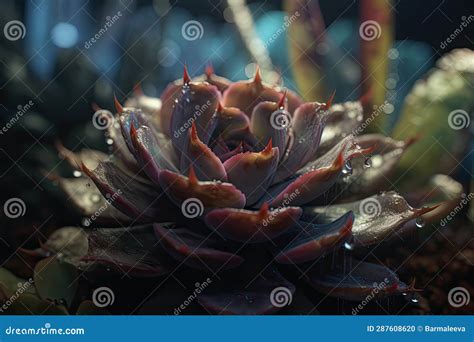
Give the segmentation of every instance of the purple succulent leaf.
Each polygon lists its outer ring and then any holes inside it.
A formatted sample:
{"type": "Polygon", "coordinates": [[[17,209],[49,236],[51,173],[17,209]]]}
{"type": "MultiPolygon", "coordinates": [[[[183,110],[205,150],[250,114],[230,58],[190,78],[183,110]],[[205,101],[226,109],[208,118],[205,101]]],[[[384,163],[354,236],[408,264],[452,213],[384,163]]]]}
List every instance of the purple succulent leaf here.
{"type": "Polygon", "coordinates": [[[323,154],[328,151],[340,141],[351,134],[355,135],[359,133],[358,127],[362,131],[363,129],[361,125],[363,117],[363,107],[359,101],[355,101],[353,102],[348,102],[332,105],[328,110],[328,114],[326,117],[325,127],[322,133],[320,145],[318,149],[318,154],[323,154]]]}
{"type": "Polygon", "coordinates": [[[350,192],[352,196],[355,195],[362,198],[390,185],[388,181],[395,170],[406,149],[411,145],[412,141],[407,142],[394,140],[379,134],[370,134],[356,137],[355,142],[363,149],[373,148],[369,155],[365,158],[357,158],[351,164],[352,173],[350,177],[338,181],[339,185],[345,187],[345,192],[350,192]]]}
{"type": "Polygon", "coordinates": [[[353,212],[348,212],[333,222],[326,224],[317,224],[301,221],[300,220],[294,229],[297,233],[285,247],[279,251],[275,258],[278,263],[287,264],[295,264],[302,263],[313,260],[323,256],[339,247],[343,243],[351,239],[352,235],[351,231],[354,218],[353,212]]]}
{"type": "Polygon", "coordinates": [[[122,134],[122,130],[119,121],[119,115],[116,115],[114,120],[112,124],[108,125],[105,134],[107,138],[110,142],[115,155],[126,165],[131,169],[137,169],[138,167],[135,159],[133,155],[131,154],[129,149],[122,134]]]}
{"type": "Polygon", "coordinates": [[[296,287],[288,281],[275,269],[269,265],[261,274],[250,280],[228,280],[222,279],[211,286],[198,296],[199,303],[210,313],[222,315],[259,315],[275,313],[286,305],[290,303],[296,287]]]}
{"type": "Polygon", "coordinates": [[[159,121],[158,123],[160,132],[170,137],[172,136],[171,129],[171,120],[172,116],[176,103],[182,94],[182,90],[183,80],[177,80],[167,86],[161,95],[160,99],[162,103],[162,105],[159,116],[159,121]]]}
{"type": "Polygon", "coordinates": [[[130,276],[143,277],[155,277],[169,273],[173,268],[175,263],[162,249],[157,242],[152,225],[146,225],[142,226],[113,228],[101,228],[87,231],[88,237],[88,253],[82,259],[79,265],[80,268],[91,270],[100,265],[116,272],[130,276]]]}
{"type": "Polygon", "coordinates": [[[208,146],[201,141],[198,136],[196,125],[194,121],[188,135],[189,139],[186,150],[181,154],[181,173],[188,174],[191,165],[192,165],[196,174],[197,178],[203,181],[212,180],[227,181],[227,176],[225,168],[221,161],[208,146]]]}
{"type": "Polygon", "coordinates": [[[185,264],[190,267],[207,271],[215,271],[231,269],[239,266],[245,259],[225,249],[229,248],[223,242],[219,242],[212,237],[201,235],[184,228],[174,229],[170,229],[169,225],[161,224],[154,224],[154,228],[155,234],[160,244],[167,253],[176,260],[185,264]]]}
{"type": "Polygon", "coordinates": [[[217,123],[215,116],[216,109],[220,100],[220,94],[216,87],[206,83],[201,83],[187,82],[182,87],[182,94],[175,105],[171,120],[171,130],[173,143],[176,152],[179,156],[186,150],[189,141],[187,133],[189,128],[192,123],[196,123],[197,133],[203,143],[207,144],[209,141],[217,123]]]}
{"type": "Polygon", "coordinates": [[[228,159],[224,163],[225,169],[229,182],[235,185],[239,190],[243,192],[246,197],[246,206],[250,206],[255,203],[258,199],[262,197],[269,185],[272,183],[275,171],[277,167],[279,158],[279,152],[278,148],[273,148],[271,139],[266,148],[260,152],[246,152],[237,154],[228,159]]]}
{"type": "Polygon", "coordinates": [[[124,108],[122,113],[119,116],[119,122],[121,130],[122,135],[127,146],[131,154],[136,158],[136,153],[131,136],[131,130],[132,126],[136,128],[143,126],[147,126],[151,127],[151,124],[145,114],[140,110],[133,108],[124,108]]]}
{"type": "Polygon", "coordinates": [[[379,243],[402,228],[404,224],[434,209],[436,207],[431,207],[419,209],[412,208],[405,200],[404,198],[395,192],[387,192],[369,197],[363,200],[344,204],[339,204],[322,207],[308,207],[304,208],[303,219],[321,223],[330,222],[339,217],[348,211],[353,211],[355,216],[355,220],[353,224],[352,231],[354,239],[353,242],[355,246],[364,246],[379,243]]]}
{"type": "Polygon", "coordinates": [[[219,105],[216,111],[217,121],[217,125],[213,135],[216,137],[220,137],[224,140],[228,140],[231,138],[235,138],[235,134],[232,134],[236,131],[241,131],[249,128],[250,122],[248,116],[238,108],[230,107],[223,107],[219,105]]]}
{"type": "MultiPolygon", "coordinates": [[[[293,178],[270,188],[267,196],[270,201],[270,205],[274,207],[288,204],[295,205],[305,205],[321,195],[336,182],[343,169],[344,163],[344,155],[347,147],[343,146],[337,155],[330,154],[334,159],[327,164],[321,163],[318,168],[310,169],[307,172],[296,178],[293,178]]],[[[325,160],[329,161],[329,157],[325,160]]]]}
{"type": "Polygon", "coordinates": [[[300,217],[302,212],[301,208],[295,207],[287,207],[280,210],[268,211],[268,205],[265,203],[259,211],[241,210],[229,208],[220,209],[216,209],[208,213],[205,218],[206,224],[223,237],[236,241],[247,243],[257,243],[271,240],[282,234],[295,225],[300,217]]]}
{"type": "Polygon", "coordinates": [[[188,177],[166,170],[161,171],[159,177],[160,184],[170,199],[178,205],[182,205],[187,200],[194,199],[200,202],[201,209],[205,209],[226,207],[237,208],[243,208],[245,204],[245,195],[233,185],[229,183],[224,183],[216,181],[198,181],[193,168],[190,168],[189,177],[188,177]]]}
{"type": "Polygon", "coordinates": [[[58,182],[59,187],[72,205],[79,214],[85,217],[90,217],[100,210],[101,214],[97,216],[96,220],[94,222],[98,224],[115,224],[120,223],[122,224],[129,223],[133,220],[114,207],[107,204],[105,199],[95,185],[90,179],[84,177],[80,178],[69,179],[60,177],[54,177],[53,179],[58,182]]]}
{"type": "Polygon", "coordinates": [[[289,123],[291,119],[290,115],[283,106],[281,108],[279,103],[266,101],[259,103],[254,107],[251,118],[250,128],[252,133],[257,139],[257,148],[262,148],[271,140],[274,146],[278,148],[281,157],[283,157],[283,153],[285,149],[287,137],[287,123],[289,123]],[[279,122],[280,119],[284,121],[279,122]]]}
{"type": "Polygon", "coordinates": [[[324,271],[324,272],[314,269],[307,273],[305,278],[315,289],[329,296],[354,301],[360,301],[365,299],[370,295],[374,296],[379,298],[409,290],[408,286],[399,280],[396,274],[385,266],[350,259],[337,264],[335,268],[324,271]]]}
{"type": "Polygon", "coordinates": [[[177,171],[177,160],[172,145],[171,141],[162,134],[154,131],[150,128],[146,126],[142,126],[136,130],[132,125],[131,132],[132,145],[133,143],[135,151],[135,156],[141,167],[149,178],[158,186],[159,182],[158,177],[160,170],[165,169],[177,171]]]}
{"type": "Polygon", "coordinates": [[[306,103],[297,108],[293,116],[291,123],[291,141],[284,155],[277,171],[275,182],[281,181],[292,175],[307,163],[315,153],[318,148],[324,126],[326,106],[316,102],[311,103],[306,103]]]}
{"type": "Polygon", "coordinates": [[[178,214],[177,209],[163,192],[155,186],[150,183],[143,181],[137,176],[129,175],[115,164],[111,162],[100,162],[98,166],[94,170],[90,170],[84,164],[82,169],[92,180],[103,195],[109,200],[112,205],[125,214],[133,218],[138,222],[163,222],[172,220],[176,218],[178,214]]]}
{"type": "Polygon", "coordinates": [[[274,102],[278,103],[282,95],[277,90],[262,82],[259,71],[256,72],[255,79],[246,81],[239,81],[231,84],[224,93],[222,103],[223,107],[234,107],[239,108],[250,117],[253,112],[255,107],[261,102],[266,101],[274,102]]]}

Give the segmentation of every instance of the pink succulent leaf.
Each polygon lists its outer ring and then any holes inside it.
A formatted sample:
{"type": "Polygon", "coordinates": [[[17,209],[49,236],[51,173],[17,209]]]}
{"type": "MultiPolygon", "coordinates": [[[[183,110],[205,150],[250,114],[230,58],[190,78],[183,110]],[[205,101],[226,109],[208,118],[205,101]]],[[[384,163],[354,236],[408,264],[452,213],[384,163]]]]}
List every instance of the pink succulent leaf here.
{"type": "Polygon", "coordinates": [[[87,269],[91,269],[96,266],[101,265],[116,272],[129,276],[146,277],[154,277],[166,274],[176,267],[174,261],[157,245],[152,225],[118,228],[100,228],[88,231],[88,253],[81,260],[80,266],[87,269]]]}
{"type": "Polygon", "coordinates": [[[179,171],[176,167],[177,161],[171,141],[162,134],[154,131],[150,128],[146,126],[142,126],[137,129],[132,125],[130,134],[135,151],[135,156],[141,167],[146,174],[157,186],[159,183],[158,177],[160,170],[165,169],[175,171],[179,171]]]}
{"type": "Polygon", "coordinates": [[[275,313],[285,306],[285,301],[291,302],[291,299],[295,291],[295,286],[284,278],[278,271],[270,266],[258,276],[251,280],[225,279],[216,282],[203,293],[197,297],[199,302],[209,313],[224,315],[258,315],[275,313]]]}
{"type": "Polygon", "coordinates": [[[317,224],[301,221],[299,221],[293,230],[297,233],[284,248],[279,251],[275,258],[278,263],[287,264],[297,264],[315,260],[338,248],[342,244],[352,238],[351,230],[354,219],[354,213],[348,212],[331,223],[325,224],[317,224]]]}
{"type": "Polygon", "coordinates": [[[270,211],[265,203],[259,211],[241,210],[229,208],[220,209],[216,209],[208,213],[205,218],[206,224],[223,237],[235,241],[247,243],[255,243],[268,241],[276,238],[285,232],[296,224],[302,213],[301,208],[295,207],[287,207],[280,210],[270,211]]]}
{"type": "Polygon", "coordinates": [[[244,260],[243,258],[229,251],[228,252],[229,244],[226,245],[223,240],[219,242],[212,237],[201,235],[184,228],[176,228],[163,224],[154,224],[154,228],[155,234],[162,248],[174,259],[185,264],[190,267],[207,271],[215,271],[231,269],[239,266],[244,260]]]}
{"type": "Polygon", "coordinates": [[[196,124],[193,122],[192,126],[187,135],[189,140],[186,148],[181,155],[181,164],[180,169],[182,174],[188,174],[191,165],[194,168],[197,178],[204,181],[207,180],[212,180],[227,181],[227,176],[225,168],[221,161],[208,146],[199,139],[197,131],[196,124]]]}
{"type": "Polygon", "coordinates": [[[384,266],[350,259],[341,262],[333,269],[329,269],[322,272],[316,269],[311,270],[306,276],[307,281],[317,290],[329,296],[354,301],[360,301],[365,299],[370,295],[380,298],[409,290],[408,286],[399,280],[396,274],[384,266]]]}
{"type": "Polygon", "coordinates": [[[235,82],[229,86],[223,95],[222,105],[225,107],[234,107],[239,108],[250,117],[255,107],[261,102],[268,101],[278,103],[282,95],[277,90],[262,82],[259,72],[258,70],[253,80],[235,82]]]}
{"type": "Polygon", "coordinates": [[[229,182],[235,185],[239,190],[243,192],[246,197],[246,206],[250,206],[256,202],[265,192],[268,187],[272,182],[278,164],[279,156],[278,148],[272,148],[272,141],[270,140],[267,146],[260,152],[246,152],[237,154],[225,161],[224,166],[229,182]],[[249,173],[253,176],[249,178],[249,173]]]}
{"type": "Polygon", "coordinates": [[[196,123],[197,133],[203,143],[207,144],[210,140],[212,134],[217,124],[215,114],[220,98],[220,94],[216,87],[206,83],[198,83],[190,82],[182,86],[182,94],[175,105],[171,120],[171,136],[176,153],[180,156],[186,149],[189,141],[187,133],[189,128],[192,123],[196,123]]]}
{"type": "Polygon", "coordinates": [[[217,181],[199,181],[194,172],[193,168],[190,168],[189,177],[188,177],[166,170],[161,171],[159,177],[160,184],[169,198],[178,205],[182,205],[183,202],[189,199],[198,199],[202,204],[203,208],[207,209],[224,207],[243,208],[246,200],[244,194],[233,185],[229,183],[224,183],[217,181]]]}
{"type": "Polygon", "coordinates": [[[291,119],[290,115],[283,107],[279,107],[279,104],[274,102],[261,102],[254,107],[251,118],[251,131],[255,136],[257,140],[257,148],[261,149],[267,144],[269,140],[272,140],[274,146],[278,148],[281,157],[285,149],[289,124],[291,119]],[[280,118],[283,122],[279,122],[280,118]]]}
{"type": "Polygon", "coordinates": [[[282,157],[282,161],[278,169],[275,179],[276,183],[292,175],[299,169],[305,165],[314,155],[319,145],[324,126],[325,116],[325,105],[315,102],[313,103],[306,103],[297,108],[294,114],[291,122],[292,138],[291,144],[282,157]]]}

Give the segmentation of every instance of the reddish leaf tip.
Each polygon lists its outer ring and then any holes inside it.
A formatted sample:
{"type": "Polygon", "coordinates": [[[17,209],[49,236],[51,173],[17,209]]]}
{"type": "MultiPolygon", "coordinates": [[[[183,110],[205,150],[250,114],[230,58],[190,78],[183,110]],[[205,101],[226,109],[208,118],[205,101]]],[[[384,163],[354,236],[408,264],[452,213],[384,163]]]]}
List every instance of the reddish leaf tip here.
{"type": "Polygon", "coordinates": [[[211,77],[214,73],[214,69],[211,62],[208,62],[208,63],[205,69],[205,74],[208,79],[211,78],[211,77]]]}
{"type": "Polygon", "coordinates": [[[194,185],[198,184],[198,179],[195,172],[194,167],[191,165],[190,164],[188,175],[188,184],[190,185],[194,185]]]}
{"type": "Polygon", "coordinates": [[[222,106],[221,102],[218,102],[217,109],[216,107],[216,112],[220,112],[218,113],[222,112],[224,107],[222,106]]]}
{"type": "Polygon", "coordinates": [[[257,65],[255,73],[253,82],[257,85],[261,85],[262,83],[262,79],[260,69],[261,68],[257,65]]]}
{"type": "Polygon", "coordinates": [[[142,83],[138,82],[133,86],[134,95],[138,97],[143,96],[144,92],[143,94],[143,88],[142,90],[141,84],[142,83]]]}
{"type": "Polygon", "coordinates": [[[191,81],[191,79],[188,72],[187,67],[188,66],[184,65],[183,76],[183,85],[188,85],[191,81]]]}
{"type": "Polygon", "coordinates": [[[114,102],[115,108],[118,113],[122,113],[123,112],[123,108],[122,106],[115,95],[114,96],[114,102]]]}
{"type": "Polygon", "coordinates": [[[332,94],[328,100],[324,105],[324,109],[327,110],[330,108],[333,102],[336,92],[336,90],[334,90],[332,94]]]}
{"type": "Polygon", "coordinates": [[[278,108],[283,108],[285,103],[287,92],[287,90],[285,90],[282,95],[282,96],[279,101],[278,104],[278,108]]]}
{"type": "Polygon", "coordinates": [[[264,202],[261,207],[259,211],[259,216],[263,218],[267,216],[269,211],[269,206],[268,202],[264,202]]]}
{"type": "Polygon", "coordinates": [[[199,140],[197,133],[197,130],[196,125],[194,120],[192,123],[192,125],[190,129],[190,133],[191,141],[195,141],[199,140]]]}
{"type": "MultiPolygon", "coordinates": [[[[261,154],[266,156],[267,155],[271,154],[272,150],[272,138],[270,138],[266,146],[261,152],[261,154]]],[[[242,143],[243,145],[243,142],[242,143]]]]}

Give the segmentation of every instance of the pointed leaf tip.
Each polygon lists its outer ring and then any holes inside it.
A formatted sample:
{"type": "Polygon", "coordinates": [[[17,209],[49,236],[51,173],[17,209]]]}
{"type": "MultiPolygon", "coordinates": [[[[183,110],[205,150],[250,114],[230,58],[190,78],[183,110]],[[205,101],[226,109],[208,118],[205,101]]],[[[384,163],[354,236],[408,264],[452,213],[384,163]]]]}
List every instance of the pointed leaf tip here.
{"type": "Polygon", "coordinates": [[[283,108],[284,106],[287,93],[287,90],[285,90],[282,95],[282,96],[279,101],[278,104],[278,108],[283,108]]]}
{"type": "Polygon", "coordinates": [[[267,155],[271,154],[272,150],[272,138],[270,138],[266,146],[262,151],[262,155],[267,155]]]}
{"type": "Polygon", "coordinates": [[[257,65],[254,78],[253,82],[258,85],[261,85],[262,84],[262,80],[261,76],[260,67],[257,65]]]}
{"type": "Polygon", "coordinates": [[[188,184],[193,185],[199,184],[198,183],[198,179],[195,172],[193,165],[192,164],[189,166],[188,179],[188,184]]]}
{"type": "Polygon", "coordinates": [[[142,90],[141,84],[142,83],[138,82],[133,86],[133,91],[135,95],[136,96],[138,97],[143,96],[144,92],[143,94],[143,88],[142,90]]]}
{"type": "Polygon", "coordinates": [[[260,218],[261,217],[266,217],[269,211],[269,206],[268,202],[264,202],[261,207],[259,211],[260,218]]]}
{"type": "Polygon", "coordinates": [[[197,130],[196,125],[194,120],[192,123],[192,125],[190,129],[190,136],[192,141],[196,141],[199,140],[197,133],[197,130]]]}
{"type": "Polygon", "coordinates": [[[205,69],[205,73],[208,79],[209,78],[214,74],[214,69],[211,62],[208,62],[208,63],[205,69]]]}
{"type": "Polygon", "coordinates": [[[187,67],[188,66],[184,65],[183,76],[183,85],[188,85],[191,80],[191,79],[188,72],[187,67]]]}
{"type": "Polygon", "coordinates": [[[123,108],[122,106],[115,95],[114,96],[114,102],[115,108],[118,113],[122,113],[123,112],[123,108]]]}
{"type": "Polygon", "coordinates": [[[334,90],[332,94],[328,100],[324,105],[324,109],[327,110],[330,108],[333,102],[336,92],[336,90],[334,90]]]}
{"type": "Polygon", "coordinates": [[[216,112],[220,113],[221,112],[222,112],[224,107],[222,105],[220,101],[219,100],[216,110],[216,112]]]}

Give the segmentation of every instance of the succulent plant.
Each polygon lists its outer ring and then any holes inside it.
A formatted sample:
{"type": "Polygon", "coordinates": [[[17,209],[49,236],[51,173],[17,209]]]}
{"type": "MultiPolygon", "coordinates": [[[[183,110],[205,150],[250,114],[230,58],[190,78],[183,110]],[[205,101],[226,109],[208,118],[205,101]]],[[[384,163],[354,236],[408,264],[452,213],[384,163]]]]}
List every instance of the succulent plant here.
{"type": "Polygon", "coordinates": [[[59,145],[60,154],[88,177],[56,180],[85,218],[84,229],[63,228],[55,232],[41,248],[84,271],[100,270],[101,266],[134,277],[169,277],[178,272],[193,283],[209,278],[213,282],[195,297],[200,305],[210,313],[261,314],[276,312],[290,302],[302,281],[323,294],[350,300],[361,300],[375,291],[378,297],[414,291],[385,266],[364,261],[365,247],[383,242],[391,236],[420,225],[422,215],[431,211],[435,207],[413,208],[395,191],[376,193],[414,139],[400,142],[378,134],[355,135],[363,117],[364,102],[357,101],[338,104],[313,102],[305,103],[295,92],[264,83],[257,71],[253,79],[233,83],[215,75],[209,67],[205,74],[192,81],[185,69],[183,78],[170,84],[159,99],[149,98],[139,91],[122,106],[116,99],[116,115],[101,110],[93,116],[107,129],[107,139],[113,150],[110,156],[99,151],[85,150],[75,153],[59,145]],[[360,260],[352,258],[355,252],[360,260]]]}

